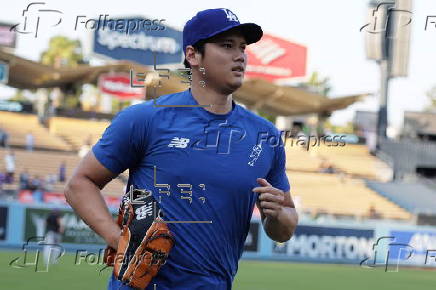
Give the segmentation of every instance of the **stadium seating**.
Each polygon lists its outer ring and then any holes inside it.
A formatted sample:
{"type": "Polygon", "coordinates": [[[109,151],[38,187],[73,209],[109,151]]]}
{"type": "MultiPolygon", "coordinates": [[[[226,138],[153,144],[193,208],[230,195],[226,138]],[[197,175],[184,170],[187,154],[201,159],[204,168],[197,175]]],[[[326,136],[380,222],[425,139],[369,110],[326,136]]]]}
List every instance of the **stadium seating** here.
{"type": "Polygon", "coordinates": [[[368,215],[369,208],[373,205],[378,213],[381,213],[383,218],[398,219],[407,220],[411,218],[411,214],[365,186],[365,182],[361,180],[335,174],[315,173],[288,171],[287,174],[291,184],[291,194],[301,202],[301,210],[306,211],[316,211],[342,215],[349,215],[363,217],[368,215]]]}
{"type": "MultiPolygon", "coordinates": [[[[293,196],[300,201],[302,210],[313,212],[324,212],[339,215],[366,216],[370,207],[375,204],[376,211],[382,214],[382,218],[401,219],[406,220],[411,218],[411,214],[371,189],[367,188],[362,178],[369,178],[373,180],[383,181],[388,166],[375,157],[371,156],[365,146],[361,145],[347,144],[342,147],[337,147],[322,145],[306,148],[297,145],[289,139],[286,144],[286,170],[291,183],[293,196]],[[342,173],[338,174],[320,173],[321,165],[326,161],[342,173]]],[[[94,145],[110,122],[61,117],[52,117],[49,122],[49,129],[45,128],[39,124],[36,116],[16,113],[0,112],[0,126],[10,134],[9,143],[16,146],[25,147],[25,135],[31,130],[35,137],[36,148],[48,150],[62,150],[66,152],[54,151],[40,151],[28,152],[22,149],[14,149],[16,157],[16,185],[18,189],[18,176],[26,167],[31,176],[40,175],[43,179],[49,174],[57,174],[61,162],[65,160],[67,167],[67,179],[81,159],[76,155],[81,146],[89,142],[94,145]]],[[[124,183],[119,179],[115,179],[102,190],[105,195],[116,196],[121,195],[124,189],[124,183]]],[[[54,186],[53,192],[63,192],[65,184],[57,182],[54,186]]],[[[3,160],[6,149],[0,149],[0,159],[3,160]]],[[[125,181],[128,176],[127,170],[122,175],[125,181]]]]}
{"type": "Polygon", "coordinates": [[[293,142],[288,139],[286,143],[287,170],[309,172],[319,172],[322,162],[325,161],[332,165],[336,169],[355,177],[366,178],[382,181],[386,181],[390,180],[392,172],[388,165],[379,159],[371,155],[365,145],[347,144],[344,146],[329,146],[322,144],[308,147],[308,151],[305,147],[297,146],[295,140],[293,142]]]}
{"type": "MultiPolygon", "coordinates": [[[[69,178],[81,159],[76,154],[57,152],[50,152],[40,151],[28,152],[24,150],[18,150],[14,150],[16,162],[16,169],[15,174],[16,186],[18,189],[18,182],[19,174],[26,168],[31,176],[32,177],[37,175],[44,179],[49,174],[57,174],[59,169],[60,163],[65,160],[66,164],[66,168],[67,178],[69,178]]],[[[119,179],[114,179],[102,190],[103,194],[114,196],[119,196],[123,193],[124,185],[119,179]]],[[[56,182],[52,191],[63,193],[64,189],[65,183],[56,182]]],[[[3,165],[4,156],[8,151],[4,149],[0,149],[0,159],[3,165]]]]}
{"type": "Polygon", "coordinates": [[[423,184],[419,183],[411,182],[410,183],[397,181],[397,182],[382,183],[368,180],[367,185],[374,190],[388,199],[405,208],[409,211],[415,214],[421,213],[436,214],[436,191],[432,190],[423,184]]]}
{"type": "Polygon", "coordinates": [[[60,138],[51,134],[48,129],[44,127],[39,123],[36,115],[10,112],[0,112],[0,128],[4,129],[9,135],[8,143],[12,146],[17,146],[24,147],[26,144],[26,134],[30,132],[34,135],[34,147],[42,149],[51,150],[71,151],[73,147],[60,138]]]}
{"type": "Polygon", "coordinates": [[[313,153],[310,149],[308,150],[302,147],[297,146],[289,140],[288,140],[285,147],[286,149],[286,166],[287,170],[295,171],[318,172],[321,164],[321,160],[315,155],[313,153]]]}
{"type": "Polygon", "coordinates": [[[85,144],[89,140],[93,145],[98,140],[105,129],[110,123],[109,121],[96,121],[79,119],[62,117],[52,117],[49,126],[51,134],[59,136],[65,139],[75,150],[79,150],[81,146],[85,144]]]}
{"type": "Polygon", "coordinates": [[[388,165],[383,162],[379,159],[371,155],[370,154],[368,149],[365,145],[347,144],[344,146],[331,146],[329,147],[325,145],[315,146],[309,150],[313,150],[313,154],[328,161],[330,163],[336,168],[349,174],[356,177],[367,178],[382,181],[388,181],[391,176],[391,170],[388,165]]]}

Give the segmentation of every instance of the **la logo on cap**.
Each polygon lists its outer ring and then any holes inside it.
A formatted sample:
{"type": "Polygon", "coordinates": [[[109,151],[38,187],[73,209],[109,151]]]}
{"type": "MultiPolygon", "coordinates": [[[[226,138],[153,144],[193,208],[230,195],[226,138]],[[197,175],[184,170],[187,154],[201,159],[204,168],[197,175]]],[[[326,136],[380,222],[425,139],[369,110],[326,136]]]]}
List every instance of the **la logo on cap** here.
{"type": "Polygon", "coordinates": [[[223,8],[222,10],[224,11],[226,15],[228,20],[230,21],[234,21],[239,22],[238,18],[237,17],[234,13],[227,9],[223,8]]]}

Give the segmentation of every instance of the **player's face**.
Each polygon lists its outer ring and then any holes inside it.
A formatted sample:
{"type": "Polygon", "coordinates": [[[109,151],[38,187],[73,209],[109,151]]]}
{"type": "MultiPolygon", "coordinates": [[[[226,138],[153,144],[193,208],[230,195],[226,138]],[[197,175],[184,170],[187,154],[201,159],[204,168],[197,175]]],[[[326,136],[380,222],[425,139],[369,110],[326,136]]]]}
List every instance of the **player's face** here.
{"type": "Polygon", "coordinates": [[[205,44],[205,53],[203,57],[201,66],[205,67],[205,78],[206,86],[214,87],[216,89],[226,94],[232,93],[242,85],[247,62],[247,56],[245,52],[246,44],[245,38],[243,36],[239,31],[231,31],[220,35],[205,44]]]}

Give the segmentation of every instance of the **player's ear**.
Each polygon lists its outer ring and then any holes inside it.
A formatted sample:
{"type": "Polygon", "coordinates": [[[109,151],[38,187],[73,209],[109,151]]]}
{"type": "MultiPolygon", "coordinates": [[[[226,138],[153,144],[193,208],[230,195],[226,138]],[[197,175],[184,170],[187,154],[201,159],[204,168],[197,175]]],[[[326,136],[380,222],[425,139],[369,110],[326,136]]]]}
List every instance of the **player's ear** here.
{"type": "Polygon", "coordinates": [[[200,62],[200,57],[201,57],[200,53],[197,52],[192,45],[187,45],[185,53],[187,62],[189,63],[191,67],[196,66],[198,66],[200,62]]]}

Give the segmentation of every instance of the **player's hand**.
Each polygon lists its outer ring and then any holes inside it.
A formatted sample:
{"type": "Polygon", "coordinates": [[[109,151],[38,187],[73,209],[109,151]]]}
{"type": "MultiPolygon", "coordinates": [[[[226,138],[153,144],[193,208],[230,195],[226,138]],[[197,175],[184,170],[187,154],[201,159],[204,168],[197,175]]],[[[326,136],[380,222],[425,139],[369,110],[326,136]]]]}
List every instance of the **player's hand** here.
{"type": "Polygon", "coordinates": [[[281,190],[274,187],[265,179],[261,178],[257,178],[257,182],[262,186],[256,187],[252,191],[259,193],[258,204],[260,206],[260,210],[265,214],[265,216],[273,218],[277,218],[280,212],[282,211],[285,198],[284,192],[281,190]]]}

